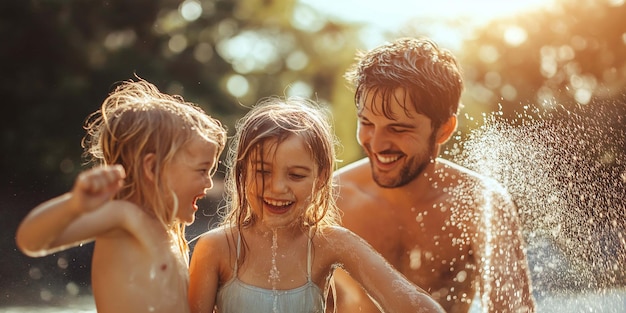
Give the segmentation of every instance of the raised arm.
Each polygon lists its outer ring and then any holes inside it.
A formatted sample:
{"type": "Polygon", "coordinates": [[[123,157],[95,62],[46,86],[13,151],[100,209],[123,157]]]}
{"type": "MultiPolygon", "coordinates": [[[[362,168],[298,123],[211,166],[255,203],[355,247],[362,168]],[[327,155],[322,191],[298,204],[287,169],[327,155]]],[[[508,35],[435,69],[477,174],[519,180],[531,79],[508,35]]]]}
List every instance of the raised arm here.
{"type": "Polygon", "coordinates": [[[94,227],[93,223],[111,224],[112,220],[103,220],[99,217],[88,218],[84,216],[103,206],[119,189],[125,176],[124,169],[120,166],[110,166],[91,169],[79,174],[72,191],[42,203],[32,210],[19,225],[16,235],[16,244],[22,252],[33,257],[43,256],[92,240],[100,228],[94,227]]]}
{"type": "Polygon", "coordinates": [[[415,312],[445,312],[441,306],[422,289],[410,281],[392,266],[364,240],[345,228],[338,228],[329,234],[329,244],[343,268],[359,283],[376,303],[382,312],[392,313],[415,312]]]}

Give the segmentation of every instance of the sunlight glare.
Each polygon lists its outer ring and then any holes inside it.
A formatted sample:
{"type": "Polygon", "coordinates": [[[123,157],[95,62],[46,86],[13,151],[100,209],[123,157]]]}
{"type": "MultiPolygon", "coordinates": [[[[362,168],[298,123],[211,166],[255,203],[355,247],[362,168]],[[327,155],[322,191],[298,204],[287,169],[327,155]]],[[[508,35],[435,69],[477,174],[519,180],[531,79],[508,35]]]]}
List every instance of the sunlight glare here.
{"type": "Polygon", "coordinates": [[[386,0],[383,7],[378,0],[360,0],[356,6],[354,2],[331,0],[297,0],[302,3],[310,6],[328,15],[329,17],[351,22],[360,22],[391,30],[395,30],[409,19],[422,17],[446,19],[450,20],[462,17],[473,19],[483,22],[487,22],[493,19],[509,16],[522,12],[549,6],[554,0],[495,1],[491,0],[478,0],[474,1],[458,0],[429,1],[425,0],[386,0]]]}
{"type": "Polygon", "coordinates": [[[520,27],[516,26],[511,26],[506,29],[506,30],[504,34],[504,38],[507,43],[512,46],[518,46],[525,42],[528,36],[526,30],[520,27]]]}
{"type": "MultiPolygon", "coordinates": [[[[432,29],[432,38],[448,47],[456,46],[466,33],[455,29],[450,29],[445,22],[461,22],[471,28],[483,25],[495,19],[511,17],[520,13],[551,7],[555,0],[494,1],[490,0],[477,0],[473,1],[461,0],[443,0],[439,1],[413,0],[386,0],[385,5],[381,5],[379,0],[362,0],[358,2],[330,0],[297,0],[300,4],[313,8],[329,20],[341,22],[358,23],[363,24],[362,31],[368,33],[364,41],[366,45],[377,45],[381,40],[380,36],[372,36],[372,33],[393,32],[401,31],[409,21],[419,24],[420,18],[424,18],[423,30],[432,29]],[[433,21],[442,25],[434,25],[433,21]]],[[[509,44],[515,45],[524,43],[526,34],[512,29],[508,39],[509,44]]]]}

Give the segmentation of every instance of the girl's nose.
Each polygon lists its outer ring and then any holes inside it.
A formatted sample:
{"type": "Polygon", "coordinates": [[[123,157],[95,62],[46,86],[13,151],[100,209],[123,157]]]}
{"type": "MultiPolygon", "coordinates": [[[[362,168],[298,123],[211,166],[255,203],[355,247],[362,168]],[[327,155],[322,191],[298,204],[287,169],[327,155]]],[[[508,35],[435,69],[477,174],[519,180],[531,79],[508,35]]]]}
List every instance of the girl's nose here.
{"type": "Polygon", "coordinates": [[[286,184],[284,179],[279,177],[273,176],[269,181],[270,186],[270,190],[273,192],[278,193],[284,192],[287,188],[287,184],[286,184]]]}
{"type": "Polygon", "coordinates": [[[205,180],[205,189],[212,189],[213,187],[213,180],[211,176],[208,176],[205,180]]]}

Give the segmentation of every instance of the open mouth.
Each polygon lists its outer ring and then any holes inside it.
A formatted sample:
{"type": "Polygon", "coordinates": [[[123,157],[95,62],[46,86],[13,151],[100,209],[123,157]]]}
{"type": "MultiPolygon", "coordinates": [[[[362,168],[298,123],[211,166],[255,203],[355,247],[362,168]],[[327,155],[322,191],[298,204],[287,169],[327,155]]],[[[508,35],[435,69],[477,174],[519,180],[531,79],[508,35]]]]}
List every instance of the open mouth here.
{"type": "Polygon", "coordinates": [[[196,196],[193,201],[192,204],[192,209],[193,207],[194,211],[197,211],[199,208],[197,204],[198,200],[202,199],[203,197],[204,199],[204,195],[200,196],[196,196]]]}
{"type": "Polygon", "coordinates": [[[291,208],[294,203],[293,201],[282,201],[276,200],[264,199],[264,204],[267,210],[272,213],[277,214],[282,214],[286,212],[291,208]]]}
{"type": "Polygon", "coordinates": [[[391,170],[398,162],[403,156],[400,154],[388,154],[384,155],[378,154],[374,154],[374,158],[375,162],[377,168],[384,171],[387,170],[391,170]]]}
{"type": "Polygon", "coordinates": [[[375,154],[375,156],[378,162],[384,164],[390,164],[400,159],[400,156],[398,155],[389,156],[391,155],[385,155],[375,154]]]}
{"type": "Polygon", "coordinates": [[[197,211],[198,210],[197,199],[196,197],[192,203],[192,207],[194,211],[197,211]]]}

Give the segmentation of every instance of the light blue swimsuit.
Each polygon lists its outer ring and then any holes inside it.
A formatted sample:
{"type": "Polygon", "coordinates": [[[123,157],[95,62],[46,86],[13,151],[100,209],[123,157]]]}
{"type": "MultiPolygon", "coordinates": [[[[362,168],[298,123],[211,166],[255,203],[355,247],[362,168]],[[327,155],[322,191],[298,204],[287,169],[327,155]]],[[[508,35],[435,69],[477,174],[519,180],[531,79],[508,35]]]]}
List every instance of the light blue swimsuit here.
{"type": "MultiPolygon", "coordinates": [[[[324,298],[322,293],[318,286],[311,279],[311,268],[312,264],[311,255],[311,239],[309,238],[307,250],[307,281],[303,286],[289,290],[274,290],[261,288],[247,284],[238,279],[237,275],[238,267],[238,261],[235,262],[234,273],[233,278],[229,281],[218,291],[217,298],[217,313],[324,313],[324,298]]],[[[237,243],[237,261],[240,254],[240,237],[237,243]]]]}

